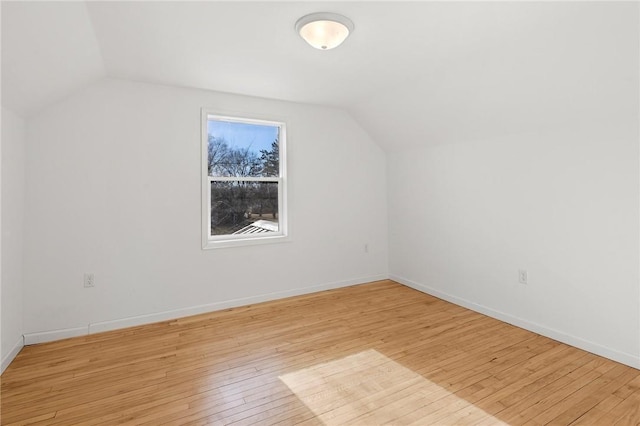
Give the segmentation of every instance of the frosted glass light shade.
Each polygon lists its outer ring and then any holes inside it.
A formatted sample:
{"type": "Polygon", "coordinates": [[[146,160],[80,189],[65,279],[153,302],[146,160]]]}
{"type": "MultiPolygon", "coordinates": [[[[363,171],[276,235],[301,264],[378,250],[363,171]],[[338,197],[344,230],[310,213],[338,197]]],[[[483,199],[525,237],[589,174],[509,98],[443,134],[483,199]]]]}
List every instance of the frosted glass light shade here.
{"type": "Polygon", "coordinates": [[[332,49],[338,46],[347,38],[354,28],[353,22],[341,15],[330,13],[314,13],[303,17],[298,20],[296,24],[296,30],[305,41],[315,48],[323,50],[327,50],[332,49]]]}

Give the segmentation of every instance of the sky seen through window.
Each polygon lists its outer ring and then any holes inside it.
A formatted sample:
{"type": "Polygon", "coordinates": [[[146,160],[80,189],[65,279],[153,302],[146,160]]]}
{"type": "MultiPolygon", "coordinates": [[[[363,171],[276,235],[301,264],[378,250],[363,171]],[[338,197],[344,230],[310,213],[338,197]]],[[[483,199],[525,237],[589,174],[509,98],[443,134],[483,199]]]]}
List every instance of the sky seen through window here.
{"type": "Polygon", "coordinates": [[[248,148],[259,156],[262,150],[270,151],[272,143],[278,139],[279,128],[276,126],[244,123],[214,120],[208,120],[208,134],[218,139],[223,139],[231,149],[244,149],[248,148]]]}

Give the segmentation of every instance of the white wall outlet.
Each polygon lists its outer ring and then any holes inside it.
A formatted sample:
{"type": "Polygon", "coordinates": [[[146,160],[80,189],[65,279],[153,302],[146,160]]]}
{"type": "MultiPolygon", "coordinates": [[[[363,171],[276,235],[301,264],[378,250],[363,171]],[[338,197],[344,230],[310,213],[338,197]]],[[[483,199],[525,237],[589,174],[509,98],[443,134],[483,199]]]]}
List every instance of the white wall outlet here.
{"type": "Polygon", "coordinates": [[[84,276],[84,287],[86,288],[90,288],[95,287],[95,278],[93,273],[85,273],[84,276]]]}
{"type": "Polygon", "coordinates": [[[526,270],[520,269],[518,271],[518,279],[519,283],[524,284],[528,284],[528,274],[526,270]]]}

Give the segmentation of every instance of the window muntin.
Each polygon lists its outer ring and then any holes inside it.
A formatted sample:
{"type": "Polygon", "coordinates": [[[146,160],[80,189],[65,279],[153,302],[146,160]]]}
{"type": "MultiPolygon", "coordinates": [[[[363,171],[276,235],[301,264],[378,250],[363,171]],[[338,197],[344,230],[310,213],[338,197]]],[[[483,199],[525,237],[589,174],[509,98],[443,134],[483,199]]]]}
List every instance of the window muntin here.
{"type": "Polygon", "coordinates": [[[284,148],[285,144],[285,125],[281,122],[223,116],[203,111],[203,232],[203,247],[207,248],[282,240],[287,234],[284,148]]]}

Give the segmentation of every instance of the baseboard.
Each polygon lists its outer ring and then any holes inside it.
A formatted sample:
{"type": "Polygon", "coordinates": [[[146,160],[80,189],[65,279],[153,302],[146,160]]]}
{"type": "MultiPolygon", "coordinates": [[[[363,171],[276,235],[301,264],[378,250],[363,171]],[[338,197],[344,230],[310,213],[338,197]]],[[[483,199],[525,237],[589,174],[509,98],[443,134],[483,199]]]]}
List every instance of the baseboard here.
{"type": "Polygon", "coordinates": [[[0,374],[2,374],[9,365],[15,358],[24,346],[24,338],[21,336],[17,341],[10,351],[3,357],[0,366],[0,374]]]}
{"type": "Polygon", "coordinates": [[[32,333],[28,333],[24,335],[24,344],[29,345],[42,343],[86,335],[88,334],[88,325],[83,327],[80,327],[47,331],[32,333]]]}
{"type": "Polygon", "coordinates": [[[621,363],[635,368],[640,369],[640,358],[631,354],[617,351],[587,340],[573,336],[509,314],[495,310],[459,297],[440,291],[428,286],[396,275],[390,274],[389,279],[417,290],[458,305],[530,331],[550,338],[586,351],[621,363]]]}
{"type": "Polygon", "coordinates": [[[88,324],[87,326],[69,329],[49,331],[25,334],[25,345],[41,343],[58,340],[66,338],[98,333],[164,321],[221,310],[295,296],[307,294],[387,279],[387,275],[372,276],[323,284],[309,287],[304,287],[278,292],[268,293],[256,296],[241,298],[167,311],[88,324]]]}

